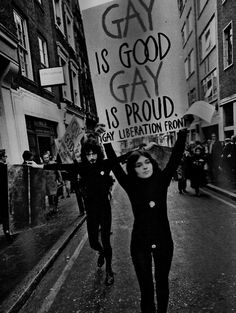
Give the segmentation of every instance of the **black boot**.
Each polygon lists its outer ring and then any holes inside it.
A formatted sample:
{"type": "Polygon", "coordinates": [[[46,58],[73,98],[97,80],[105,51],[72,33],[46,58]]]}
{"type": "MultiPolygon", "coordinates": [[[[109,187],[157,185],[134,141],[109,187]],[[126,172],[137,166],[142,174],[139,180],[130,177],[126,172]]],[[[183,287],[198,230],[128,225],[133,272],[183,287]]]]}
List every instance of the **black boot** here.
{"type": "Polygon", "coordinates": [[[114,282],[114,274],[112,270],[110,270],[106,272],[105,285],[108,286],[112,285],[114,282]]]}

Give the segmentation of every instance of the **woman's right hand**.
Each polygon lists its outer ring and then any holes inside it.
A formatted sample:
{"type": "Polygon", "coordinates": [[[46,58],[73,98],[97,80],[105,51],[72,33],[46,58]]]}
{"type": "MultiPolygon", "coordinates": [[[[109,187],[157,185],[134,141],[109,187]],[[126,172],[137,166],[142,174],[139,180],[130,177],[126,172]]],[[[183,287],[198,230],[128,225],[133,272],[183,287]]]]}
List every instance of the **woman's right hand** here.
{"type": "Polygon", "coordinates": [[[105,132],[105,125],[103,124],[97,124],[94,131],[97,136],[99,136],[103,133],[105,132]]]}

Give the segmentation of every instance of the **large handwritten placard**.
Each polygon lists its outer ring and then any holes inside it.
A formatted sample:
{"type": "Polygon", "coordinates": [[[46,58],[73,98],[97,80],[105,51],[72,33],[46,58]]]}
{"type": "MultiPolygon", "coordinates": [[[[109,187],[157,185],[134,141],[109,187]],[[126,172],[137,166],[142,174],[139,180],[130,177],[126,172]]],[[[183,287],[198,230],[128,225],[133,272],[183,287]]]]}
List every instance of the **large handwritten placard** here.
{"type": "Polygon", "coordinates": [[[82,14],[91,72],[100,122],[106,125],[106,130],[102,138],[102,142],[109,142],[172,131],[184,127],[183,115],[187,107],[187,100],[186,83],[184,71],[184,62],[182,54],[182,45],[177,2],[172,0],[134,0],[112,1],[90,0],[80,0],[82,14]]]}

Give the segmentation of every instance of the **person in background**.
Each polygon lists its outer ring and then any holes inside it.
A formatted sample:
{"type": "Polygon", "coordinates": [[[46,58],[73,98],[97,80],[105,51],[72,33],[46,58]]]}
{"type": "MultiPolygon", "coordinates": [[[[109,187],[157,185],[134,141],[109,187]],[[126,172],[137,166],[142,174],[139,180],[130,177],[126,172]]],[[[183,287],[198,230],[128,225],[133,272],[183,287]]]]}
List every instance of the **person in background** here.
{"type": "Polygon", "coordinates": [[[203,148],[200,146],[196,146],[194,150],[194,153],[190,161],[190,182],[191,186],[195,191],[195,195],[198,196],[200,195],[200,187],[204,187],[207,183],[206,178],[206,173],[204,167],[206,160],[205,160],[203,148]]]}
{"type": "Polygon", "coordinates": [[[1,205],[0,206],[0,222],[2,225],[4,234],[6,238],[9,243],[12,242],[12,237],[10,233],[9,224],[8,200],[8,176],[7,165],[6,163],[7,157],[5,149],[0,149],[0,197],[0,201],[1,205]]]}
{"type": "Polygon", "coordinates": [[[70,179],[71,181],[71,176],[69,172],[65,171],[61,171],[61,174],[63,182],[63,192],[61,198],[61,199],[65,198],[65,194],[67,198],[70,198],[71,188],[71,184],[70,179]]]}
{"type": "MultiPolygon", "coordinates": [[[[46,175],[46,196],[48,196],[49,209],[48,216],[56,215],[54,214],[58,213],[58,185],[62,185],[62,180],[61,173],[57,170],[56,170],[52,172],[48,172],[46,175]]],[[[45,165],[54,164],[54,162],[50,160],[50,156],[47,151],[45,152],[44,152],[42,156],[43,164],[45,165]]]]}
{"type": "Polygon", "coordinates": [[[190,154],[188,150],[185,150],[183,156],[177,169],[177,173],[178,189],[180,194],[187,193],[186,186],[187,188],[187,181],[189,166],[189,162],[190,154]]]}
{"type": "MultiPolygon", "coordinates": [[[[160,169],[157,162],[153,159],[147,151],[138,151],[134,152],[128,157],[126,169],[127,174],[119,164],[113,167],[113,171],[118,181],[128,195],[131,202],[134,217],[134,221],[131,239],[131,255],[139,284],[141,293],[141,313],[167,313],[169,297],[169,282],[168,278],[173,255],[173,242],[167,212],[167,194],[169,185],[182,157],[185,148],[186,134],[186,130],[181,130],[179,134],[170,158],[164,170],[160,169]],[[158,310],[156,310],[155,299],[155,287],[158,310]]],[[[111,144],[106,144],[104,147],[109,160],[115,163],[116,155],[111,144]]]]}
{"type": "Polygon", "coordinates": [[[209,147],[208,156],[209,164],[209,173],[211,180],[212,183],[217,183],[218,181],[219,175],[219,171],[220,161],[222,150],[222,146],[215,133],[214,132],[211,136],[211,141],[209,147]]]}
{"type": "Polygon", "coordinates": [[[220,167],[224,175],[226,182],[228,183],[232,182],[233,178],[232,171],[232,149],[233,145],[230,138],[225,138],[221,156],[220,167]]]}

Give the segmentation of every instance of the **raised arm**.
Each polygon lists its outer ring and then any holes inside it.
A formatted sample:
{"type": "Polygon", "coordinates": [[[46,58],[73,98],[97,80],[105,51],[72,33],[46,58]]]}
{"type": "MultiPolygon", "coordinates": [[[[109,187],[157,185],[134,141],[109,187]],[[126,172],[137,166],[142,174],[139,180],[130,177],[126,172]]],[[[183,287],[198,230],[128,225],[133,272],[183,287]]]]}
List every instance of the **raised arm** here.
{"type": "MultiPolygon", "coordinates": [[[[118,163],[125,160],[125,157],[122,158],[122,155],[121,157],[117,157],[111,143],[107,143],[109,144],[104,144],[104,148],[106,153],[112,170],[114,174],[121,186],[125,189],[127,189],[127,175],[120,164],[118,163]]],[[[126,157],[127,159],[127,155],[125,155],[126,157]]]]}
{"type": "Polygon", "coordinates": [[[29,161],[28,160],[27,165],[34,168],[38,168],[46,170],[59,170],[72,171],[76,169],[78,172],[80,171],[79,164],[73,164],[75,163],[69,164],[58,163],[46,164],[38,164],[33,161],[29,161]]]}
{"type": "Polygon", "coordinates": [[[172,177],[180,162],[184,152],[186,139],[187,135],[187,129],[182,129],[184,130],[180,130],[178,134],[177,140],[174,146],[169,160],[164,170],[163,169],[163,173],[167,179],[167,182],[170,183],[172,177]]]}

